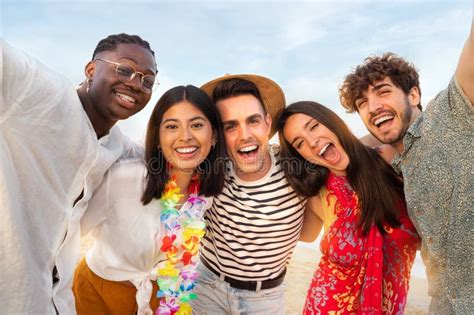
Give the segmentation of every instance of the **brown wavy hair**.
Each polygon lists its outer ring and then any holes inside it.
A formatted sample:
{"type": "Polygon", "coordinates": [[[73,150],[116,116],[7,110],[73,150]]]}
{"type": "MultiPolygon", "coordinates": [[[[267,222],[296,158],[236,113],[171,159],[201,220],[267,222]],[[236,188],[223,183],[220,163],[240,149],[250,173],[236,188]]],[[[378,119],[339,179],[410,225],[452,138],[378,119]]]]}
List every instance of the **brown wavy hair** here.
{"type": "MultiPolygon", "coordinates": [[[[362,97],[363,93],[368,89],[369,85],[373,85],[374,83],[382,80],[386,77],[390,78],[396,87],[400,88],[407,95],[413,87],[417,87],[421,98],[421,92],[419,84],[419,76],[415,66],[392,52],[387,52],[380,56],[371,56],[365,59],[363,63],[357,66],[353,72],[346,76],[343,83],[339,89],[339,96],[341,104],[346,108],[347,112],[353,112],[358,110],[355,104],[356,100],[362,97]]],[[[420,102],[417,106],[422,111],[420,102]]]]}
{"type": "Polygon", "coordinates": [[[318,103],[309,101],[303,101],[291,104],[281,112],[277,120],[277,129],[279,133],[282,160],[281,165],[290,184],[295,191],[301,195],[308,197],[317,195],[326,182],[329,172],[328,168],[308,162],[298,152],[283,136],[283,129],[289,117],[298,113],[310,116],[325,126],[337,136],[350,161],[346,171],[346,175],[349,183],[358,196],[361,213],[358,225],[365,236],[374,223],[382,233],[385,233],[383,226],[384,222],[395,227],[400,225],[397,205],[404,200],[403,183],[392,168],[379,154],[376,150],[365,146],[356,138],[338,115],[326,107],[318,103]]]}

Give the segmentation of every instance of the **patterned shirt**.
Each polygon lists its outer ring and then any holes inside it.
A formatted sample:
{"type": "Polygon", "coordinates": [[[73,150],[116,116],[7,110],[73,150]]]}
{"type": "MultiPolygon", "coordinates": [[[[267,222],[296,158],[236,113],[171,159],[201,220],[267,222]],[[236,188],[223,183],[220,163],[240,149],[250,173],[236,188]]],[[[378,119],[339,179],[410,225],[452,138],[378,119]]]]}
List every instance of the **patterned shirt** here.
{"type": "Polygon", "coordinates": [[[440,93],[410,127],[404,139],[404,153],[396,156],[392,163],[395,169],[403,174],[404,179],[406,198],[409,214],[422,238],[422,256],[426,265],[429,284],[429,293],[432,297],[429,313],[444,314],[470,314],[474,309],[474,291],[473,232],[472,228],[474,197],[474,108],[453,77],[447,89],[440,93]]]}

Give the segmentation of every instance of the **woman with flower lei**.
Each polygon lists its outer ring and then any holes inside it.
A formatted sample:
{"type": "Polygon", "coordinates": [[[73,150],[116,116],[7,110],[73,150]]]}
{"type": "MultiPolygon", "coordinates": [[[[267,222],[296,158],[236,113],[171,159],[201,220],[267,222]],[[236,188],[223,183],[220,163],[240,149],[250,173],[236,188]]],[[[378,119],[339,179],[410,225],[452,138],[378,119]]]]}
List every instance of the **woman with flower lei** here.
{"type": "Polygon", "coordinates": [[[78,314],[94,314],[98,313],[113,314],[140,314],[183,315],[192,313],[188,301],[197,297],[193,292],[196,266],[200,241],[204,233],[203,213],[210,205],[212,197],[219,193],[223,186],[223,163],[219,163],[225,152],[223,146],[218,139],[223,139],[220,119],[210,98],[199,88],[190,85],[176,87],[167,91],[158,101],[148,123],[145,147],[145,159],[134,157],[121,159],[110,169],[89,203],[89,207],[81,221],[82,235],[92,231],[96,241],[76,270],[73,287],[78,314]]]}
{"type": "Polygon", "coordinates": [[[324,224],[324,234],[320,243],[322,257],[314,274],[307,296],[303,314],[402,314],[406,305],[410,272],[420,239],[408,216],[404,200],[403,182],[379,153],[385,154],[362,144],[334,112],[316,102],[298,102],[288,106],[280,115],[278,122],[282,157],[293,161],[282,166],[293,188],[300,194],[310,198],[304,220],[300,240],[312,242],[324,224]]]}

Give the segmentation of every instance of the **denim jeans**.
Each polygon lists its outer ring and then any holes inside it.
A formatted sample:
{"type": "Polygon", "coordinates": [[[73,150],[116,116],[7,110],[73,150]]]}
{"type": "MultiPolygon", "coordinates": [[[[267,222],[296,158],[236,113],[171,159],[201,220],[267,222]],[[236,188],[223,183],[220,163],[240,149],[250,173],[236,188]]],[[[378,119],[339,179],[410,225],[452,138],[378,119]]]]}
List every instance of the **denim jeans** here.
{"type": "Polygon", "coordinates": [[[190,302],[193,309],[193,314],[202,315],[218,315],[222,314],[237,315],[279,315],[285,313],[285,292],[286,286],[284,283],[274,288],[257,291],[242,290],[233,288],[226,282],[221,279],[201,263],[197,268],[199,275],[194,292],[198,295],[197,299],[190,302]]]}

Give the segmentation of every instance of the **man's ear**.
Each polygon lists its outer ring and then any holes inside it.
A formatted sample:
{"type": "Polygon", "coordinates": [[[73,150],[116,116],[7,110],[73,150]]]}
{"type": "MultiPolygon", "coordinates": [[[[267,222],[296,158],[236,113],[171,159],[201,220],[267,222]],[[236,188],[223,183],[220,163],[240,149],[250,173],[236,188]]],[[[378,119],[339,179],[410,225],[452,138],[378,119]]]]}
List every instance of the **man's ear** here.
{"type": "Polygon", "coordinates": [[[95,67],[96,65],[94,61],[89,61],[86,65],[84,71],[87,79],[91,80],[95,71],[95,67]]]}
{"type": "Polygon", "coordinates": [[[409,102],[412,107],[417,107],[421,100],[420,92],[418,87],[414,86],[415,87],[412,87],[408,94],[408,96],[409,102]]]}
{"type": "Polygon", "coordinates": [[[268,135],[270,135],[272,127],[272,118],[270,114],[268,112],[265,117],[265,122],[268,126],[268,135]]]}

